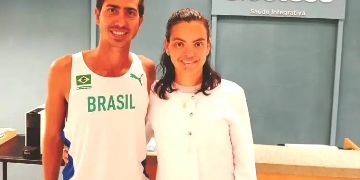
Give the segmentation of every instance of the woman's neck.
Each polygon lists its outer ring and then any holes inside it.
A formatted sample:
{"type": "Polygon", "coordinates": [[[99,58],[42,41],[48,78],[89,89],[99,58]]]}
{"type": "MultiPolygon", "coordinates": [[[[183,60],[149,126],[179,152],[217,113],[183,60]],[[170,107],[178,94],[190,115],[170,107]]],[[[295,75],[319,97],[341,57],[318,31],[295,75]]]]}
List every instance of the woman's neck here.
{"type": "Polygon", "coordinates": [[[195,93],[201,88],[202,78],[202,72],[195,74],[181,74],[175,73],[175,80],[173,84],[173,87],[178,90],[185,93],[195,93]]]}
{"type": "Polygon", "coordinates": [[[175,83],[182,86],[194,86],[198,85],[202,83],[202,72],[198,72],[200,73],[192,74],[181,74],[175,73],[175,83]]]}
{"type": "Polygon", "coordinates": [[[178,84],[175,81],[173,84],[173,88],[181,92],[188,93],[194,93],[199,92],[197,91],[201,88],[201,84],[199,84],[192,86],[186,86],[178,84]]]}

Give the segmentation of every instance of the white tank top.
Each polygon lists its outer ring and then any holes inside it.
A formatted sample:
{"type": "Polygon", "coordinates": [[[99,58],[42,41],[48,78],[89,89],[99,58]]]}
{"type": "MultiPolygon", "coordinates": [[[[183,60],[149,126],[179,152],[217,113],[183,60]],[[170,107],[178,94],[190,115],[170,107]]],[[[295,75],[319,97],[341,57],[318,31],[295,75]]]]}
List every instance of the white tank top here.
{"type": "Polygon", "coordinates": [[[63,171],[63,176],[64,180],[116,180],[140,180],[149,179],[145,169],[146,151],[145,118],[149,101],[147,89],[147,78],[141,62],[136,54],[130,53],[132,57],[132,64],[128,72],[120,77],[105,77],[97,75],[89,69],[83,59],[82,52],[72,55],[71,86],[69,95],[68,112],[68,117],[63,131],[61,135],[65,143],[69,148],[68,162],[63,171]]]}

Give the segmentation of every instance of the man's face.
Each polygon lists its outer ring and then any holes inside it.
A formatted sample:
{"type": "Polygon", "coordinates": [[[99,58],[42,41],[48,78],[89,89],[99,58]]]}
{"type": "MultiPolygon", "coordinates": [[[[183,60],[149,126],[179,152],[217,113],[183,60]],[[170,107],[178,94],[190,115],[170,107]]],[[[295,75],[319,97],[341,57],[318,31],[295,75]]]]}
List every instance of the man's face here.
{"type": "Polygon", "coordinates": [[[105,40],[111,45],[115,47],[123,47],[129,45],[132,39],[136,36],[139,29],[142,23],[143,19],[144,18],[140,18],[138,10],[138,5],[140,0],[105,0],[101,10],[95,9],[96,22],[99,27],[101,35],[100,37],[100,41],[105,40]]]}

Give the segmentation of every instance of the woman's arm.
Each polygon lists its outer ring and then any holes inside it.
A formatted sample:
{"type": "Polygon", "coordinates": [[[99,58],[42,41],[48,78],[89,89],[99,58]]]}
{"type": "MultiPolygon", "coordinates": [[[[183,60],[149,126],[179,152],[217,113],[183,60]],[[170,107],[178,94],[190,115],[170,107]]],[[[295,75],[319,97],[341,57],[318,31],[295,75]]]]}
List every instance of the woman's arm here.
{"type": "Polygon", "coordinates": [[[148,118],[146,121],[146,144],[148,144],[151,139],[154,135],[154,132],[152,128],[151,122],[148,118]]]}
{"type": "Polygon", "coordinates": [[[149,103],[147,111],[146,120],[145,119],[146,125],[146,144],[148,144],[151,139],[154,135],[154,131],[153,130],[151,121],[152,121],[151,117],[152,109],[153,105],[154,107],[154,101],[156,94],[154,91],[154,87],[157,81],[154,81],[152,85],[151,84],[151,89],[149,95],[149,103]]]}
{"type": "Polygon", "coordinates": [[[255,160],[253,139],[251,125],[250,120],[246,98],[244,91],[239,85],[231,94],[230,100],[233,110],[232,119],[230,125],[230,136],[233,148],[233,152],[234,164],[235,168],[234,175],[236,180],[256,180],[256,173],[255,160]]]}

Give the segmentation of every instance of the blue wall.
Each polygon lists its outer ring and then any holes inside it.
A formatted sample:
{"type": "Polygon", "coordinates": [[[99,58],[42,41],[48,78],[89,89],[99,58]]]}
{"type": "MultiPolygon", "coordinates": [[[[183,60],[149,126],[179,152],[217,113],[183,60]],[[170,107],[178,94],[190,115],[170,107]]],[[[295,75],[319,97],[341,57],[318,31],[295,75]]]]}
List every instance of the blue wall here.
{"type": "Polygon", "coordinates": [[[334,71],[336,39],[336,22],[325,20],[282,18],[234,17],[219,17],[218,22],[216,67],[224,77],[237,82],[243,87],[247,95],[255,143],[267,144],[288,143],[315,143],[328,144],[330,131],[331,107],[334,71]]]}

